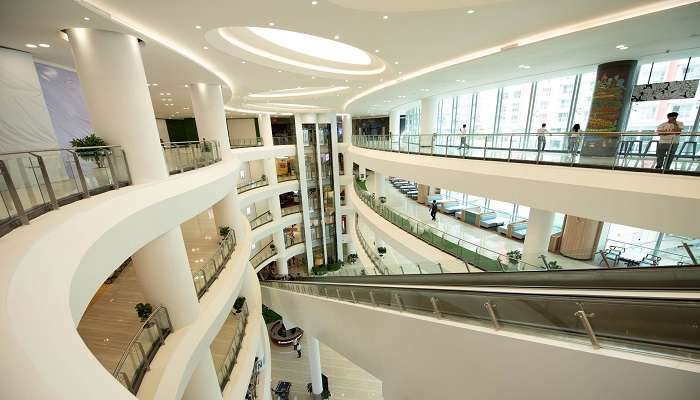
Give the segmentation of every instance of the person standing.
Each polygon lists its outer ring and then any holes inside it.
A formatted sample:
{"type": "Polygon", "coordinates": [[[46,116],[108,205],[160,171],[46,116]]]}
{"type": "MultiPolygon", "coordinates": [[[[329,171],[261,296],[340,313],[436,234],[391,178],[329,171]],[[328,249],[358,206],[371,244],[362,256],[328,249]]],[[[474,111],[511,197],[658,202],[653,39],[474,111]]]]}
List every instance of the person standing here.
{"type": "Polygon", "coordinates": [[[572,130],[569,136],[569,140],[568,144],[569,152],[573,158],[578,152],[580,137],[580,126],[578,123],[573,125],[572,130]]]}
{"type": "Polygon", "coordinates": [[[659,142],[656,149],[657,161],[655,169],[662,169],[660,168],[670,169],[678,144],[678,138],[684,127],[682,122],[677,121],[678,113],[676,112],[667,113],[667,122],[660,124],[657,128],[657,132],[659,136],[659,142]]]}
{"type": "Polygon", "coordinates": [[[467,148],[467,137],[466,135],[468,134],[467,125],[463,124],[461,128],[459,129],[460,139],[460,151],[463,157],[465,154],[465,152],[467,148]]]}
{"type": "Polygon", "coordinates": [[[295,339],[294,342],[294,349],[297,353],[297,358],[301,358],[301,345],[298,339],[295,339]]]}
{"type": "Polygon", "coordinates": [[[543,152],[546,146],[546,135],[548,134],[548,130],[546,128],[546,123],[542,123],[541,127],[537,131],[537,135],[538,141],[537,139],[538,152],[543,152]]]}
{"type": "Polygon", "coordinates": [[[437,205],[436,200],[433,200],[430,210],[430,216],[431,214],[432,221],[436,221],[436,216],[438,209],[437,205]]]}

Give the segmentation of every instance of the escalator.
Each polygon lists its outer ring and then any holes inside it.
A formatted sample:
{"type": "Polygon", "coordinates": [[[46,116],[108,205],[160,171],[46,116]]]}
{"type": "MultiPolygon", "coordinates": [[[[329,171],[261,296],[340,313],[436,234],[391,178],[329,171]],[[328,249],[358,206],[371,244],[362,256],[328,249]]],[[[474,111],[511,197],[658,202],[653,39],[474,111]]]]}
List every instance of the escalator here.
{"type": "MultiPolygon", "coordinates": [[[[434,357],[452,357],[462,353],[466,366],[500,368],[512,363],[511,358],[530,353],[532,368],[563,349],[568,349],[562,363],[584,362],[589,380],[603,371],[613,358],[617,368],[626,368],[626,373],[636,374],[639,366],[643,365],[635,379],[651,379],[649,383],[665,387],[666,398],[690,398],[691,388],[700,390],[700,267],[669,267],[671,268],[582,271],[462,274],[301,278],[293,281],[262,281],[264,302],[282,315],[327,340],[334,342],[349,353],[370,364],[374,362],[357,346],[348,346],[347,340],[367,335],[379,341],[388,334],[389,341],[416,334],[415,329],[424,330],[414,338],[435,348],[434,357]],[[486,358],[475,364],[474,348],[501,343],[504,348],[518,348],[507,356],[486,358]],[[652,366],[663,371],[650,378],[642,370],[652,366]],[[441,339],[442,335],[461,338],[458,346],[441,339]],[[328,323],[329,320],[347,328],[351,333],[328,323]],[[461,326],[466,332],[452,332],[461,326]],[[511,344],[513,337],[518,337],[517,345],[511,344]],[[545,340],[547,351],[540,349],[545,340]],[[395,320],[396,327],[386,321],[395,320]],[[673,380],[673,387],[664,385],[673,380]],[[533,347],[522,346],[528,341],[533,347]]],[[[587,387],[579,396],[565,396],[569,398],[615,398],[593,394],[587,387]]],[[[366,350],[378,357],[386,348],[374,348],[371,340],[365,343],[366,350]]],[[[488,393],[503,398],[504,394],[497,390],[488,393]]],[[[616,391],[621,382],[608,382],[616,391]]],[[[648,393],[640,392],[637,398],[650,398],[648,393]]],[[[524,380],[529,374],[521,371],[517,375],[524,380]]],[[[410,368],[399,362],[393,368],[410,368]]],[[[483,395],[483,391],[476,390],[469,393],[483,395]]],[[[442,395],[456,396],[454,391],[442,395]]],[[[400,398],[415,398],[404,394],[400,398]]],[[[537,398],[529,395],[519,398],[537,398]]]]}

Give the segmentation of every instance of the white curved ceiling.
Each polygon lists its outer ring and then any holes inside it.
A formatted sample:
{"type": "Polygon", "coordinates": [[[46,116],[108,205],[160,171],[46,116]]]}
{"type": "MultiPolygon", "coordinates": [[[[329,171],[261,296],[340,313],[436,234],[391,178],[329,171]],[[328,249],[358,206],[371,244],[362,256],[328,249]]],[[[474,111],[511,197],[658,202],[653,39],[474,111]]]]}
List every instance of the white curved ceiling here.
{"type": "Polygon", "coordinates": [[[148,79],[160,85],[151,89],[156,116],[169,117],[176,108],[182,117],[191,115],[189,94],[184,85],[191,82],[220,82],[230,89],[225,98],[228,109],[245,109],[244,105],[252,102],[248,94],[302,87],[350,87],[342,91],[305,96],[303,103],[341,112],[346,104],[352,114],[381,114],[394,107],[431,95],[507,79],[522,79],[529,76],[622,58],[637,58],[652,54],[700,47],[700,19],[700,6],[693,0],[562,0],[496,1],[340,0],[290,0],[260,0],[252,1],[210,0],[205,3],[178,0],[52,0],[50,8],[43,0],[24,0],[20,2],[6,2],[0,15],[0,46],[32,51],[36,58],[63,65],[73,65],[69,45],[58,38],[58,29],[75,25],[133,32],[146,42],[143,53],[148,79]],[[204,35],[220,27],[273,26],[280,29],[299,32],[341,42],[365,51],[385,63],[386,69],[375,76],[342,76],[312,72],[281,64],[272,64],[236,56],[212,46],[204,35]],[[645,16],[622,20],[567,33],[565,27],[580,27],[583,22],[603,19],[641,8],[670,9],[645,16]],[[494,49],[522,38],[535,38],[532,44],[479,58],[468,56],[488,54],[483,50],[494,49]],[[25,49],[24,43],[50,41],[51,48],[25,49]],[[160,92],[171,93],[173,106],[163,106],[160,92]],[[615,48],[623,40],[629,47],[624,54],[615,48]],[[551,38],[541,37],[545,32],[559,32],[551,38]],[[518,64],[532,65],[530,70],[517,69],[518,64]]]}

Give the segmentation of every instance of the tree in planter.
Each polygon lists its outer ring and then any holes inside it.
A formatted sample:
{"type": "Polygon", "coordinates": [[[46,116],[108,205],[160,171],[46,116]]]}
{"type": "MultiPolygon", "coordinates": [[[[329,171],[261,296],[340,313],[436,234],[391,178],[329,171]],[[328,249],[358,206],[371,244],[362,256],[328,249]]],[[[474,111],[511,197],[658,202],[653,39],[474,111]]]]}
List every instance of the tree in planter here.
{"type": "Polygon", "coordinates": [[[517,265],[520,260],[522,259],[522,255],[521,251],[517,250],[512,250],[506,253],[509,263],[515,265],[517,265]]]}
{"type": "Polygon", "coordinates": [[[557,261],[550,261],[546,263],[549,270],[558,270],[562,269],[562,266],[558,265],[557,261]]]}
{"type": "Polygon", "coordinates": [[[107,142],[102,138],[93,133],[82,138],[75,138],[70,141],[70,145],[75,148],[76,153],[82,158],[89,161],[91,160],[95,162],[99,168],[104,168],[104,158],[109,152],[105,149],[80,149],[82,148],[89,147],[108,146],[107,142]]]}
{"type": "Polygon", "coordinates": [[[153,309],[150,303],[138,303],[135,307],[136,310],[141,322],[145,322],[153,312],[153,309]]]}
{"type": "Polygon", "coordinates": [[[221,226],[223,227],[219,227],[219,235],[223,238],[227,237],[229,234],[231,230],[230,231],[230,227],[226,226],[221,226]]]}
{"type": "Polygon", "coordinates": [[[386,247],[382,247],[384,246],[380,247],[377,247],[377,250],[380,256],[384,256],[385,255],[387,251],[386,247]]]}
{"type": "Polygon", "coordinates": [[[271,243],[269,246],[269,247],[273,253],[276,249],[276,245],[275,247],[274,243],[271,243]]]}
{"type": "Polygon", "coordinates": [[[234,303],[233,307],[235,311],[236,314],[240,313],[245,303],[246,299],[245,297],[238,297],[234,303]]]}

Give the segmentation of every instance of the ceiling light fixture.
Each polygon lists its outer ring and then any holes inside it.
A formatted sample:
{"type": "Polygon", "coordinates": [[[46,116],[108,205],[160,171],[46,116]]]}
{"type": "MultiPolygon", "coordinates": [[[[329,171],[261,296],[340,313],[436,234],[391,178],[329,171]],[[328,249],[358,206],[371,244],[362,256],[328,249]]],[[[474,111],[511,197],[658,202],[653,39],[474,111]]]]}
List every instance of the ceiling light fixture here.
{"type": "Polygon", "coordinates": [[[471,9],[467,11],[467,14],[474,14],[475,12],[475,10],[471,9]]]}
{"type": "Polygon", "coordinates": [[[384,20],[388,20],[389,18],[389,16],[387,15],[385,15],[381,18],[384,20]]]}
{"type": "Polygon", "coordinates": [[[39,47],[48,48],[51,46],[49,44],[41,43],[40,42],[39,47]]]}
{"type": "Polygon", "coordinates": [[[318,3],[319,2],[315,0],[310,3],[313,5],[317,5],[318,3]]]}
{"type": "Polygon", "coordinates": [[[246,61],[241,61],[241,64],[246,64],[246,61]]]}
{"type": "Polygon", "coordinates": [[[197,25],[196,24],[195,29],[200,29],[203,28],[199,25],[197,25]]]}
{"type": "Polygon", "coordinates": [[[430,89],[424,88],[422,89],[421,90],[421,91],[426,92],[430,91],[430,89]]]}
{"type": "Polygon", "coordinates": [[[170,92],[166,92],[165,94],[166,96],[170,96],[172,94],[170,92]]]}
{"type": "Polygon", "coordinates": [[[397,61],[395,61],[394,64],[397,65],[400,63],[397,61]]]}
{"type": "Polygon", "coordinates": [[[90,21],[90,18],[88,17],[83,17],[83,20],[86,21],[90,21]]]}
{"type": "Polygon", "coordinates": [[[335,40],[339,40],[340,38],[340,36],[339,35],[335,35],[334,38],[335,40]]]}
{"type": "Polygon", "coordinates": [[[457,79],[456,82],[461,83],[465,83],[466,81],[462,79],[457,79]]]}
{"type": "Polygon", "coordinates": [[[163,96],[166,94],[162,92],[160,93],[158,94],[162,96],[163,96]]]}
{"type": "Polygon", "coordinates": [[[34,44],[28,43],[24,45],[27,47],[30,48],[37,48],[38,46],[34,44]]]}
{"type": "Polygon", "coordinates": [[[402,71],[399,71],[398,74],[401,75],[402,73],[402,71]]]}
{"type": "Polygon", "coordinates": [[[273,22],[269,22],[268,25],[272,27],[273,26],[275,26],[275,23],[273,22]]]}
{"type": "Polygon", "coordinates": [[[619,44],[621,45],[617,45],[616,48],[620,50],[627,50],[629,47],[623,44],[619,44]]]}
{"type": "Polygon", "coordinates": [[[203,46],[204,51],[205,50],[206,50],[210,49],[206,46],[203,46]]]}
{"type": "Polygon", "coordinates": [[[523,69],[529,69],[532,67],[529,65],[522,64],[518,66],[518,68],[523,69]]]}
{"type": "Polygon", "coordinates": [[[158,83],[153,83],[149,85],[155,86],[158,86],[158,83]]]}

